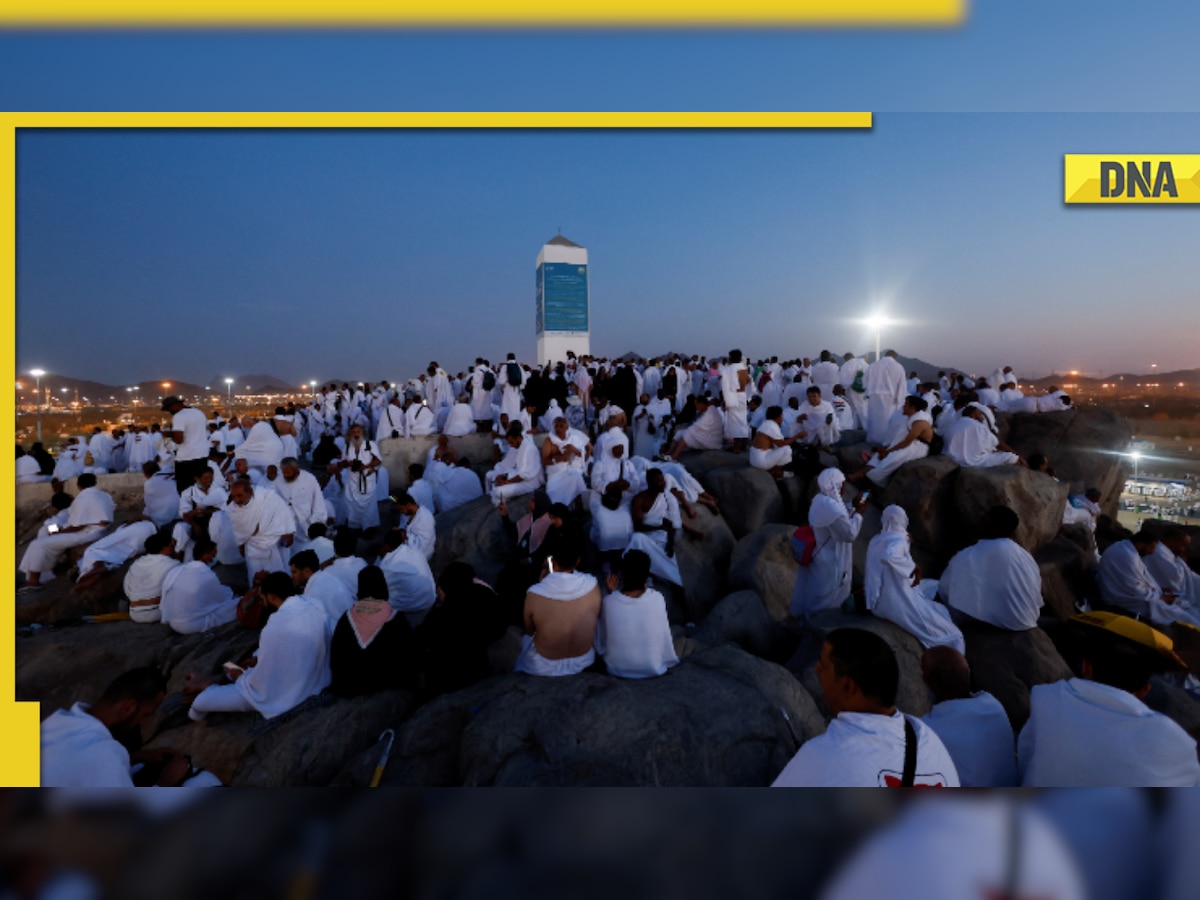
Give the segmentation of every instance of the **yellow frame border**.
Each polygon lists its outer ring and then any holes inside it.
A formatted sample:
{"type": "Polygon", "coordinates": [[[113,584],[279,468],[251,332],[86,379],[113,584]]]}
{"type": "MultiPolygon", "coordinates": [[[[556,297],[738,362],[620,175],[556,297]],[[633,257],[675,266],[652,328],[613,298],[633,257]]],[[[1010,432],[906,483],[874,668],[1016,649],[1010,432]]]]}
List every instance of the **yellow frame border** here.
{"type": "MultiPolygon", "coordinates": [[[[119,128],[168,129],[172,128],[409,129],[800,129],[871,129],[872,112],[432,112],[423,113],[0,113],[0,306],[8,326],[5,340],[0,342],[3,364],[16,377],[15,311],[16,292],[16,142],[19,128],[119,128]]],[[[39,782],[39,703],[15,701],[16,630],[14,593],[11,605],[0,613],[0,786],[37,786],[39,782]]],[[[0,453],[0,505],[9,512],[0,522],[0,570],[10,572],[15,588],[15,458],[0,453]]],[[[15,440],[15,408],[5,419],[6,431],[15,440]]]]}
{"type": "Polygon", "coordinates": [[[502,5],[492,0],[460,0],[452,4],[430,0],[343,0],[337,3],[308,0],[179,0],[173,3],[149,0],[57,0],[8,0],[0,10],[0,26],[11,27],[263,27],[357,27],[370,26],[462,28],[494,27],[521,28],[572,27],[761,27],[765,26],[820,27],[947,27],[960,25],[967,16],[968,0],[747,0],[737,3],[708,0],[577,0],[568,4],[545,0],[516,0],[502,5]]]}

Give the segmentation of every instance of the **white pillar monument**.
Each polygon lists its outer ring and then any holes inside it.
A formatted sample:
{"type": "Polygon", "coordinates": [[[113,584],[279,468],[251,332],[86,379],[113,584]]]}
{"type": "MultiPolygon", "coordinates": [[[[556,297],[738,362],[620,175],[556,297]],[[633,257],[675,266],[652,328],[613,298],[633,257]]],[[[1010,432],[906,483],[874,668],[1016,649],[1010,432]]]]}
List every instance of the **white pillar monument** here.
{"type": "Polygon", "coordinates": [[[590,355],[590,298],[587,250],[560,234],[550,240],[541,249],[536,260],[536,301],[535,324],[539,365],[565,361],[569,351],[578,356],[590,355]]]}

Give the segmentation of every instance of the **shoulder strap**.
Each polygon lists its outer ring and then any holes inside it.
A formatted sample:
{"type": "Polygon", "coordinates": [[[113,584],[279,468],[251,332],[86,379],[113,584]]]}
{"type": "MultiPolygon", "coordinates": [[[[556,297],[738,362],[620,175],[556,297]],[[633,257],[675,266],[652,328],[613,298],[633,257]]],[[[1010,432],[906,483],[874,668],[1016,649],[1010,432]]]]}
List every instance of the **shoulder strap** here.
{"type": "Polygon", "coordinates": [[[903,768],[901,786],[906,788],[913,787],[915,780],[917,756],[917,738],[914,727],[908,716],[902,714],[904,719],[905,733],[905,756],[903,768]]]}

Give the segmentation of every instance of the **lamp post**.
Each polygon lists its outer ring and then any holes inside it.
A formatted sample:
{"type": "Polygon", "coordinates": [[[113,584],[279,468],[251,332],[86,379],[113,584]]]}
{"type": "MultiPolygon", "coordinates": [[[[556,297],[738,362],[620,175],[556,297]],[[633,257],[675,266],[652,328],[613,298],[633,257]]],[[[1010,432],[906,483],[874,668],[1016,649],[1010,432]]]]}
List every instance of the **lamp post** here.
{"type": "Polygon", "coordinates": [[[232,386],[235,380],[231,378],[225,378],[224,380],[227,386],[227,404],[230,404],[232,400],[232,386]]]}
{"type": "Polygon", "coordinates": [[[1141,452],[1135,451],[1130,454],[1130,458],[1133,460],[1134,466],[1134,481],[1138,481],[1138,473],[1139,461],[1141,457],[1141,452]]]}
{"type": "Polygon", "coordinates": [[[46,372],[40,368],[31,370],[30,374],[34,376],[36,380],[36,393],[35,398],[37,402],[37,421],[36,428],[38,441],[42,442],[42,407],[41,402],[40,379],[46,372]]]}

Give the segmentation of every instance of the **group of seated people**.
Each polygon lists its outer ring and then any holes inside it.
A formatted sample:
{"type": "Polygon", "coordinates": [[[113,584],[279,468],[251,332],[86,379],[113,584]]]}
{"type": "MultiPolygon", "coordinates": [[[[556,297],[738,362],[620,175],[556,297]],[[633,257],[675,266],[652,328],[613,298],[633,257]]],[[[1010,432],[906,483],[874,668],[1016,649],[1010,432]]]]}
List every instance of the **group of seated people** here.
{"type": "Polygon", "coordinates": [[[1144,704],[1153,675],[1184,668],[1167,638],[1143,623],[1114,614],[1092,613],[1075,616],[1069,626],[1075,677],[1032,687],[1029,718],[1016,734],[1005,708],[988,692],[971,690],[971,669],[963,654],[949,644],[927,648],[921,659],[921,675],[935,703],[922,719],[902,712],[896,704],[901,673],[893,651],[883,638],[868,629],[841,628],[826,635],[815,670],[825,704],[834,717],[824,734],[806,741],[773,782],[775,787],[1200,787],[1196,741],[1176,722],[1144,704]]]}

